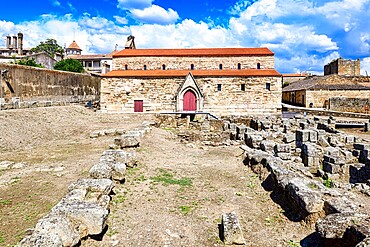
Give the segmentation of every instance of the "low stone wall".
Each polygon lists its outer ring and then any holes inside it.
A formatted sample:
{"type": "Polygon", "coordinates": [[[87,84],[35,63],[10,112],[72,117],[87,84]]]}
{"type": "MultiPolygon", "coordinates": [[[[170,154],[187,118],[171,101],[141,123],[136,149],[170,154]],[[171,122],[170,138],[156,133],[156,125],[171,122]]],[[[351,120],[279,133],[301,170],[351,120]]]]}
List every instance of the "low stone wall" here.
{"type": "Polygon", "coordinates": [[[370,114],[359,113],[345,112],[339,111],[323,110],[310,108],[296,107],[290,107],[288,108],[283,106],[283,110],[285,110],[289,112],[305,113],[308,115],[327,116],[340,117],[357,118],[370,119],[370,114]]]}
{"type": "Polygon", "coordinates": [[[10,108],[22,108],[35,106],[54,105],[69,103],[74,103],[92,101],[96,101],[100,99],[100,77],[96,77],[84,74],[75,73],[37,68],[33,67],[9,64],[0,64],[0,69],[2,73],[0,89],[0,103],[3,109],[10,108]]]}
{"type": "Polygon", "coordinates": [[[370,99],[368,98],[356,98],[338,97],[334,97],[329,99],[329,109],[333,111],[346,112],[366,113],[369,114],[370,112],[370,99]]]}

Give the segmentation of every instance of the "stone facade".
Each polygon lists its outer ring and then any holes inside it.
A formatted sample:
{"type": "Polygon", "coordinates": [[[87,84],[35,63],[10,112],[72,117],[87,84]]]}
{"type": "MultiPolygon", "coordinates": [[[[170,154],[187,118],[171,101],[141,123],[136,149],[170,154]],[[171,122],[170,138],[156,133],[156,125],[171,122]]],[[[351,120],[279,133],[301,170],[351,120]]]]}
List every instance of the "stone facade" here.
{"type": "Polygon", "coordinates": [[[335,60],[324,66],[324,75],[336,74],[341,75],[355,76],[359,76],[360,74],[360,59],[354,60],[347,60],[340,58],[339,58],[335,60]]]}
{"type": "MultiPolygon", "coordinates": [[[[220,115],[259,114],[277,114],[281,106],[281,81],[280,77],[211,77],[194,77],[200,88],[203,95],[203,104],[198,107],[199,111],[215,113],[220,115]],[[270,83],[270,90],[266,90],[266,83],[270,83]],[[240,90],[243,83],[245,86],[245,91],[240,90]],[[219,83],[221,86],[221,91],[217,91],[219,83]]],[[[134,112],[134,100],[143,100],[144,108],[144,112],[165,112],[182,111],[181,106],[178,102],[177,94],[185,78],[181,77],[163,78],[102,78],[101,104],[103,110],[118,112],[134,112]]]]}
{"type": "Polygon", "coordinates": [[[147,70],[162,70],[164,64],[166,70],[191,70],[191,65],[193,64],[195,70],[220,70],[220,64],[222,64],[222,69],[226,70],[230,69],[234,70],[238,69],[238,63],[241,69],[257,69],[257,64],[260,63],[260,69],[274,69],[274,56],[252,56],[242,57],[244,56],[228,57],[166,57],[156,56],[154,57],[132,57],[116,58],[113,67],[114,70],[121,70],[125,69],[134,70],[143,70],[145,64],[147,70]]]}
{"type": "Polygon", "coordinates": [[[193,49],[172,49],[124,50],[113,56],[113,71],[103,76],[101,87],[101,109],[110,112],[134,112],[136,103],[141,101],[143,112],[179,112],[188,111],[185,105],[187,101],[186,93],[190,91],[195,97],[196,112],[209,112],[217,115],[278,114],[281,107],[281,75],[274,68],[274,54],[266,48],[250,48],[247,52],[257,52],[253,54],[242,54],[244,48],[226,49],[221,48],[217,49],[195,49],[200,54],[195,54],[193,49]]]}

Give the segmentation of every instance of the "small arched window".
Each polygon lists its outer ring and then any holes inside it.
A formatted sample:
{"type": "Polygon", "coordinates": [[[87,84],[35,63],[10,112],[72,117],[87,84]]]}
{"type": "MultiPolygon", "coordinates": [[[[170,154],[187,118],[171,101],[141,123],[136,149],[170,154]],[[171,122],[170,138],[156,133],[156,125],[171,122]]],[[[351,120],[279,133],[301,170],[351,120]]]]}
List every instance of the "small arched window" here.
{"type": "Polygon", "coordinates": [[[260,63],[257,63],[257,69],[260,69],[261,65],[260,67],[260,63]]]}
{"type": "Polygon", "coordinates": [[[223,69],[223,65],[221,64],[219,64],[219,69],[222,70],[223,69]]]}
{"type": "Polygon", "coordinates": [[[237,66],[238,70],[242,69],[241,68],[241,64],[239,62],[237,66]]]}
{"type": "Polygon", "coordinates": [[[147,70],[147,65],[144,65],[144,68],[142,69],[147,70]]]}
{"type": "Polygon", "coordinates": [[[166,70],[166,65],[164,63],[162,66],[162,70],[166,70]]]}
{"type": "Polygon", "coordinates": [[[190,68],[191,66],[191,70],[194,70],[194,64],[191,64],[190,68]]]}
{"type": "Polygon", "coordinates": [[[128,65],[125,65],[125,70],[128,70],[128,65]]]}

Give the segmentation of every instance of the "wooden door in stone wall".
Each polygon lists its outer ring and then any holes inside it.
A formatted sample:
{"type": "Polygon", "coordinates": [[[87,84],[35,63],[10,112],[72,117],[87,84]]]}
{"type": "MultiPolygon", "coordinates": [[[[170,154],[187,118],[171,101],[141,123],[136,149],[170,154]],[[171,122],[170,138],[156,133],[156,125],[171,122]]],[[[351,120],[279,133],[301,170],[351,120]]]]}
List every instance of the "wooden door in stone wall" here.
{"type": "Polygon", "coordinates": [[[184,94],[183,101],[183,110],[186,111],[196,111],[197,109],[197,101],[196,96],[194,92],[190,90],[189,90],[184,94]]]}
{"type": "Polygon", "coordinates": [[[143,112],[143,100],[134,100],[134,112],[143,112]]]}

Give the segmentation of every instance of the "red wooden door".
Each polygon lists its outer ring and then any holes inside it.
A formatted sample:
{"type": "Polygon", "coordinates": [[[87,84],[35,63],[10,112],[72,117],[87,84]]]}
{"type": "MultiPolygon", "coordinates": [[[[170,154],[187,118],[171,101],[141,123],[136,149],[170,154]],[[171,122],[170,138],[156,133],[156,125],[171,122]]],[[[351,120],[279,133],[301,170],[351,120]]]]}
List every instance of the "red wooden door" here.
{"type": "Polygon", "coordinates": [[[135,100],[134,103],[134,112],[143,112],[143,100],[135,100]]]}
{"type": "Polygon", "coordinates": [[[197,109],[197,107],[196,100],[197,102],[196,95],[190,90],[184,94],[183,103],[183,110],[186,111],[196,111],[197,109]]]}

